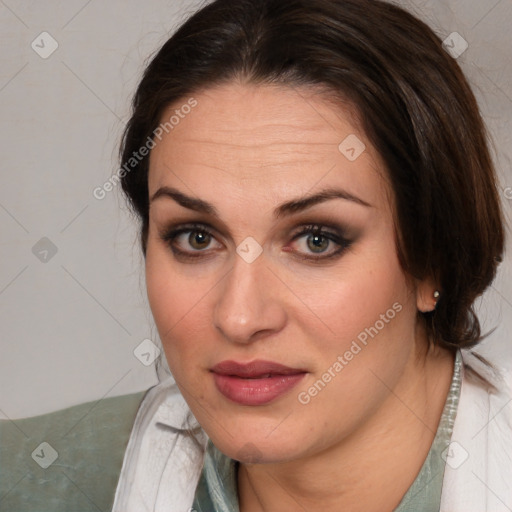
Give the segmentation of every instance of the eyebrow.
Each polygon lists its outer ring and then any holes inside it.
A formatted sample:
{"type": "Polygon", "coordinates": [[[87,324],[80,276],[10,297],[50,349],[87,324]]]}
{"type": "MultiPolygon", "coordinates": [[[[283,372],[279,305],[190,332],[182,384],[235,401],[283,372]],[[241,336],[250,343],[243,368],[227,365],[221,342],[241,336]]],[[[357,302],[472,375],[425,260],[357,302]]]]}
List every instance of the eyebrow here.
{"type": "MultiPolygon", "coordinates": [[[[372,205],[358,197],[342,189],[330,188],[326,188],[315,194],[291,200],[284,203],[274,209],[274,216],[276,219],[302,211],[322,202],[334,199],[341,199],[353,202],[365,207],[372,207],[372,205]]],[[[172,187],[165,186],[158,189],[151,197],[150,204],[162,197],[170,198],[177,202],[181,206],[194,211],[220,218],[219,212],[212,204],[201,199],[189,196],[172,187]]]]}

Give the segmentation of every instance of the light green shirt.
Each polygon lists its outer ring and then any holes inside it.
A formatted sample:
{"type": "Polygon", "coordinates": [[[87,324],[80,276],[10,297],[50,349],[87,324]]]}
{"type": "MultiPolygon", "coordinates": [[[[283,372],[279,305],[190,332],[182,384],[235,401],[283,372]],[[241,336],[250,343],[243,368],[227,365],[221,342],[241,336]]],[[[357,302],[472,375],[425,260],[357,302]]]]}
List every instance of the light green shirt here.
{"type": "Polygon", "coordinates": [[[123,458],[137,411],[146,391],[89,402],[39,416],[13,420],[0,420],[0,512],[106,512],[112,509],[116,487],[121,469],[123,458]]]}
{"type": "MultiPolygon", "coordinates": [[[[439,512],[447,447],[450,442],[460,394],[462,357],[460,351],[457,351],[451,385],[436,434],[428,454],[419,473],[394,512],[439,512]]],[[[196,491],[193,507],[196,512],[239,512],[237,485],[237,473],[238,463],[221,453],[209,439],[202,472],[196,491]]]]}

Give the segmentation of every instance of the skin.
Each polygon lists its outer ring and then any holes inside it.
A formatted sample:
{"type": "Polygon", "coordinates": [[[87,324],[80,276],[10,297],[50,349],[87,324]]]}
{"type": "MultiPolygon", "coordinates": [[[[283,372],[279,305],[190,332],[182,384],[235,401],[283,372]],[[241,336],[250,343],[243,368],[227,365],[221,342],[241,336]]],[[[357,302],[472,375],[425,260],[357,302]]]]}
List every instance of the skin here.
{"type": "MultiPolygon", "coordinates": [[[[394,238],[393,195],[386,178],[384,165],[348,108],[329,102],[326,96],[308,89],[232,82],[193,95],[199,104],[150,152],[149,197],[164,185],[214,204],[220,218],[186,209],[168,196],[151,202],[146,264],[148,298],[171,370],[193,413],[219,450],[242,463],[237,477],[241,512],[319,510],[384,511],[394,509],[419,472],[435,435],[451,381],[454,357],[447,350],[430,348],[417,312],[433,310],[435,283],[410,279],[399,266],[394,238]],[[300,384],[268,405],[242,406],[227,399],[217,390],[209,368],[227,359],[246,362],[262,358],[309,371],[300,384]],[[402,308],[306,406],[298,400],[298,392],[307,391],[350,347],[353,340],[397,303],[402,308]],[[341,188],[371,206],[344,199],[332,199],[276,220],[272,211],[281,204],[329,187],[341,188]],[[316,250],[310,233],[293,238],[303,225],[326,224],[325,231],[341,230],[351,243],[336,257],[315,262],[301,258],[334,254],[340,245],[324,240],[316,250]],[[169,226],[194,222],[206,224],[213,236],[197,240],[197,232],[183,234],[173,241],[179,249],[202,256],[193,260],[180,259],[161,236],[169,226]],[[355,161],[349,161],[337,147],[349,134],[355,134],[367,148],[355,161]],[[235,250],[250,235],[264,250],[256,260],[248,264],[235,250]]],[[[179,105],[171,106],[161,118],[166,120],[179,105]]]]}

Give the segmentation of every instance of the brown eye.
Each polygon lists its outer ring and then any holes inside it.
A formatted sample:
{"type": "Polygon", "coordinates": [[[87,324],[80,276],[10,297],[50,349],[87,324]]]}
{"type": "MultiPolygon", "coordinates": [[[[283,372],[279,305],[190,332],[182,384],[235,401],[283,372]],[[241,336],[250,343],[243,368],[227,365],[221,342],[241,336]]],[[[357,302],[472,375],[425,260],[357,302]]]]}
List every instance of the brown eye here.
{"type": "Polygon", "coordinates": [[[215,237],[205,225],[197,224],[186,225],[170,228],[166,231],[160,233],[160,237],[163,242],[170,247],[176,258],[183,259],[191,259],[205,257],[211,252],[211,249],[218,249],[223,246],[217,242],[215,237]]]}
{"type": "Polygon", "coordinates": [[[211,241],[211,235],[202,231],[191,231],[188,238],[188,242],[193,249],[199,250],[207,248],[211,241]]]}

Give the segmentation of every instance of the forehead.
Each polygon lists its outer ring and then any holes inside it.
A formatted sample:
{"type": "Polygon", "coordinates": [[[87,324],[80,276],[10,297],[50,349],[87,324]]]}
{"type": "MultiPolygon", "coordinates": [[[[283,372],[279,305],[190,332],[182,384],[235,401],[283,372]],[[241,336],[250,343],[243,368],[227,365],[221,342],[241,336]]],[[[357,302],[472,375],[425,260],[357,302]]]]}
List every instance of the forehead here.
{"type": "Polygon", "coordinates": [[[220,199],[216,192],[230,190],[235,196],[241,192],[259,198],[304,194],[316,187],[340,186],[374,204],[385,191],[383,163],[359,126],[353,108],[334,103],[314,89],[277,85],[258,85],[231,83],[202,91],[191,98],[185,98],[166,109],[161,119],[162,124],[173,118],[172,127],[168,124],[160,140],[155,139],[156,145],[150,155],[149,189],[150,197],[161,185],[188,187],[187,193],[200,191],[213,199],[220,199]],[[193,100],[194,109],[183,108],[193,100]]]}

